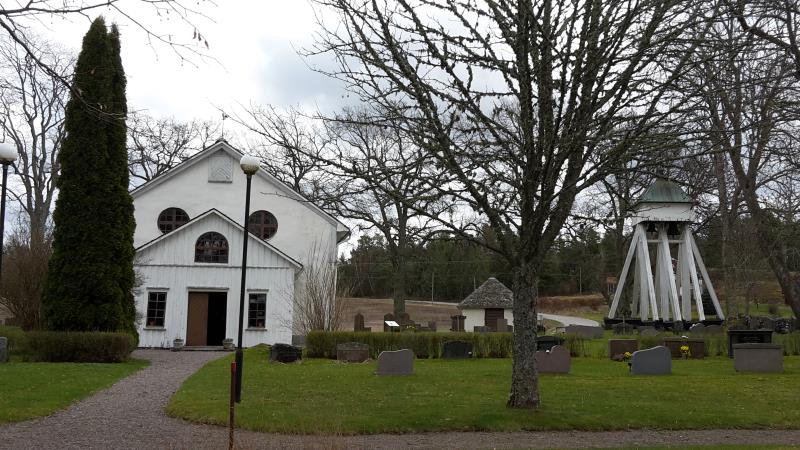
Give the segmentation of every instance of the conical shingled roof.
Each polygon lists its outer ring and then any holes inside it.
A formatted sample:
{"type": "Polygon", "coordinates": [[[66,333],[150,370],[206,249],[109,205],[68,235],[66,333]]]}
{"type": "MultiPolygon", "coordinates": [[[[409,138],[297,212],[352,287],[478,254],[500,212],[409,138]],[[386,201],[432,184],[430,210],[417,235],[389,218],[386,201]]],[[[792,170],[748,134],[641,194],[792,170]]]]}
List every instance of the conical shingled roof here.
{"type": "Polygon", "coordinates": [[[463,300],[458,306],[459,309],[470,309],[497,308],[510,309],[513,305],[513,292],[495,278],[491,277],[463,300]]]}
{"type": "Polygon", "coordinates": [[[644,203],[692,203],[692,201],[679,185],[668,180],[659,178],[648,188],[638,201],[639,204],[644,203]]]}

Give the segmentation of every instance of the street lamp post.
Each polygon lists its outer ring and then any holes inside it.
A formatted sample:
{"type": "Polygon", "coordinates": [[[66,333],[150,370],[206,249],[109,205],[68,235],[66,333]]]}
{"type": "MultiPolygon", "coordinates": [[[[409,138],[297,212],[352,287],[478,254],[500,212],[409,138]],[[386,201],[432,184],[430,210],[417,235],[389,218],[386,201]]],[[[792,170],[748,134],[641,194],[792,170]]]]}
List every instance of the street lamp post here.
{"type": "Polygon", "coordinates": [[[238,342],[235,355],[236,367],[236,380],[235,399],[237,403],[241,403],[241,396],[243,372],[243,326],[244,316],[247,261],[247,255],[249,235],[248,227],[250,211],[250,196],[252,175],[256,173],[260,167],[259,160],[253,156],[245,155],[240,159],[240,166],[246,176],[246,186],[244,226],[243,239],[242,262],[240,292],[239,317],[238,342]]]}
{"type": "Polygon", "coordinates": [[[4,229],[5,211],[8,171],[8,166],[14,162],[18,157],[17,152],[15,147],[7,143],[0,143],[0,163],[3,167],[2,184],[2,192],[0,195],[0,278],[2,275],[2,261],[4,246],[4,229]]]}

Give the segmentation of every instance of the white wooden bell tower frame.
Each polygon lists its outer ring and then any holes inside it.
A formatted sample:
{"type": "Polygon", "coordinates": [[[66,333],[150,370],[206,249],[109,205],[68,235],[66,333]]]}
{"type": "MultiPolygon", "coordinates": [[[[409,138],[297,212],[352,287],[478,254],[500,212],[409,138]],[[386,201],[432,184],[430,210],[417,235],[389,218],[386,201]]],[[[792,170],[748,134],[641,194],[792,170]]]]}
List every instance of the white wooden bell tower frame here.
{"type": "Polygon", "coordinates": [[[645,194],[636,206],[633,218],[633,235],[608,315],[609,320],[615,318],[628,275],[633,264],[633,285],[631,303],[632,319],[637,317],[642,321],[695,321],[695,312],[699,321],[706,320],[701,297],[702,291],[698,273],[702,276],[702,281],[709,293],[718,319],[724,320],[723,312],[696,243],[692,235],[690,224],[694,221],[693,205],[678,186],[665,180],[658,180],[645,194]],[[677,245],[676,264],[670,249],[670,245],[677,245]],[[651,244],[655,249],[655,261],[651,260],[651,244]]]}

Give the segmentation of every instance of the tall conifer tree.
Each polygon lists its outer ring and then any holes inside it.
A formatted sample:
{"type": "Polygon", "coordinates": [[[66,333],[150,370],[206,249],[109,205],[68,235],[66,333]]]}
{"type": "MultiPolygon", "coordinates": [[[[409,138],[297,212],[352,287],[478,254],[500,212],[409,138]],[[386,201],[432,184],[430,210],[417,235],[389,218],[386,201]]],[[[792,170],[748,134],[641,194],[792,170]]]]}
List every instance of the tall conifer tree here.
{"type": "Polygon", "coordinates": [[[135,332],[133,296],[133,238],[134,224],[132,200],[127,190],[128,184],[125,123],[126,112],[125,77],[121,62],[119,36],[116,26],[109,32],[102,18],[98,18],[92,24],[83,41],[83,46],[76,65],[72,96],[67,105],[65,119],[66,136],[59,157],[61,172],[58,182],[59,193],[54,214],[54,248],[43,295],[43,319],[48,328],[59,330],[91,330],[135,332]]]}

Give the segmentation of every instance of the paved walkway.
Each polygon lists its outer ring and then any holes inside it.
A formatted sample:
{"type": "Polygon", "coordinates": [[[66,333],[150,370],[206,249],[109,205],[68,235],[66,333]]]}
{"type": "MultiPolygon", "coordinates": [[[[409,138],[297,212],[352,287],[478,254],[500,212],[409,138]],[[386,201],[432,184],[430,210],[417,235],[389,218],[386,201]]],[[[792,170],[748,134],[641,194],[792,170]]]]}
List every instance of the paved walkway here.
{"type": "MultiPolygon", "coordinates": [[[[120,381],[108,389],[51,416],[0,427],[0,449],[26,450],[71,449],[227,449],[227,430],[223,427],[195,424],[167,417],[163,410],[169,399],[187,377],[207,362],[222,356],[223,352],[172,352],[157,350],[139,350],[133,356],[153,361],[150,366],[120,381]]],[[[613,447],[643,445],[670,445],[677,446],[710,444],[743,446],[759,444],[790,445],[800,443],[800,430],[771,431],[767,430],[650,431],[644,430],[605,432],[524,432],[506,433],[456,432],[395,435],[343,436],[300,436],[267,434],[237,430],[237,449],[457,449],[562,448],[613,447]]]]}
{"type": "Polygon", "coordinates": [[[539,318],[546,319],[556,321],[561,323],[565,326],[571,325],[594,326],[601,326],[598,322],[594,320],[571,316],[551,314],[545,313],[539,313],[539,318]]]}

